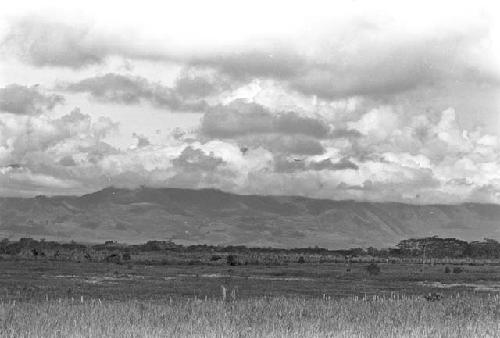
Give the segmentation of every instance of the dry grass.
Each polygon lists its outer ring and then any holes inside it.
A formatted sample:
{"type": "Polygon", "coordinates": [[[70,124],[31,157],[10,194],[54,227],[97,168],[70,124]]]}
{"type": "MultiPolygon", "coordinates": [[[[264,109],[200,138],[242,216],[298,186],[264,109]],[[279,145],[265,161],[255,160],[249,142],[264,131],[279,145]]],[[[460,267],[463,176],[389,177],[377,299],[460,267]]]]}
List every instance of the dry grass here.
{"type": "Polygon", "coordinates": [[[429,302],[421,297],[356,298],[336,299],[324,298],[316,299],[295,297],[257,298],[227,302],[216,300],[183,299],[161,302],[120,301],[76,300],[6,303],[0,304],[0,337],[162,337],[168,336],[183,337],[259,337],[263,336],[280,337],[346,337],[359,336],[382,337],[421,337],[425,336],[464,337],[496,336],[500,334],[500,296],[479,296],[470,294],[446,298],[438,302],[429,302]]]}

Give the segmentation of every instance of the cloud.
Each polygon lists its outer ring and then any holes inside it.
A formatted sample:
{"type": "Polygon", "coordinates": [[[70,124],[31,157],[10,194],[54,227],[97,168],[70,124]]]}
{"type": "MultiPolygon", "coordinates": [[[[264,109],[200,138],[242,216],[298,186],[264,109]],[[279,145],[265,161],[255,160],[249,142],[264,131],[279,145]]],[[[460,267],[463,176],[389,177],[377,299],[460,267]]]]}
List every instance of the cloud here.
{"type": "Polygon", "coordinates": [[[58,118],[52,118],[44,115],[32,116],[0,114],[0,165],[7,165],[11,163],[18,163],[43,164],[46,160],[50,163],[61,160],[67,165],[69,159],[62,160],[65,156],[79,154],[84,155],[87,160],[106,154],[113,153],[114,149],[103,141],[105,137],[114,131],[118,125],[107,118],[100,118],[96,120],[92,120],[89,115],[83,114],[77,108],[69,113],[58,118]]]}
{"type": "Polygon", "coordinates": [[[76,164],[76,163],[71,155],[68,155],[61,158],[58,163],[63,166],[75,166],[76,164]]]}
{"type": "Polygon", "coordinates": [[[202,150],[198,149],[194,149],[190,146],[187,146],[182,152],[179,156],[172,161],[172,165],[176,168],[178,168],[184,171],[192,171],[194,170],[204,172],[211,172],[217,169],[217,167],[224,163],[222,159],[214,156],[213,153],[206,155],[202,150]]]}
{"type": "Polygon", "coordinates": [[[281,156],[277,155],[275,159],[275,171],[280,172],[291,173],[304,171],[309,170],[317,171],[326,170],[357,170],[360,168],[354,163],[346,158],[344,158],[337,162],[333,161],[330,158],[319,161],[318,162],[312,161],[307,162],[299,158],[293,158],[281,156]]]}
{"type": "Polygon", "coordinates": [[[148,138],[145,136],[134,133],[133,136],[133,137],[137,139],[137,141],[136,148],[140,148],[148,146],[151,144],[148,138]]]}
{"type": "Polygon", "coordinates": [[[64,96],[53,94],[44,94],[38,85],[30,87],[14,84],[10,84],[3,88],[0,88],[0,111],[2,111],[14,114],[25,115],[33,115],[40,114],[45,111],[53,110],[56,105],[64,103],[64,96]]]}
{"type": "MultiPolygon", "coordinates": [[[[88,26],[47,21],[41,18],[28,17],[11,22],[10,31],[4,39],[3,46],[7,51],[36,66],[59,66],[77,68],[104,63],[109,56],[120,56],[124,58],[168,62],[213,69],[237,82],[247,82],[255,78],[274,79],[301,93],[331,99],[358,96],[385,98],[396,93],[458,81],[496,85],[500,84],[500,74],[496,68],[494,49],[486,43],[492,34],[488,20],[471,19],[458,29],[452,26],[438,24],[439,34],[409,26],[399,17],[387,22],[382,18],[354,18],[337,23],[325,22],[306,31],[310,38],[304,39],[304,31],[295,32],[286,38],[277,36],[258,41],[233,41],[228,44],[216,44],[211,48],[197,48],[197,45],[181,44],[170,46],[167,39],[163,45],[137,37],[125,40],[123,36],[110,34],[88,26]]],[[[179,82],[180,94],[185,90],[206,94],[212,90],[201,81],[192,82],[187,78],[179,82]]]]}
{"type": "Polygon", "coordinates": [[[61,66],[73,68],[78,68],[103,62],[110,51],[108,47],[103,43],[86,27],[65,24],[60,22],[49,22],[40,18],[30,17],[13,22],[8,33],[4,39],[2,45],[14,53],[23,60],[36,66],[61,66]]]}
{"type": "MultiPolygon", "coordinates": [[[[113,73],[108,73],[104,75],[88,78],[82,80],[74,83],[60,84],[58,88],[71,92],[88,92],[92,98],[102,102],[118,103],[127,105],[138,104],[144,102],[148,102],[156,107],[165,108],[178,111],[199,111],[204,109],[207,105],[202,95],[202,89],[196,86],[197,79],[183,77],[179,79],[176,86],[172,88],[164,86],[160,83],[153,83],[142,77],[125,75],[113,73]]],[[[204,93],[208,94],[212,91],[216,91],[216,88],[208,89],[209,82],[202,82],[200,86],[202,86],[204,93]]]]}
{"type": "Polygon", "coordinates": [[[330,132],[322,141],[307,135],[292,133],[248,133],[240,137],[215,139],[186,140],[172,137],[159,143],[150,141],[136,147],[115,149],[105,143],[105,138],[115,127],[112,121],[93,119],[77,110],[58,118],[43,116],[30,117],[32,127],[32,142],[21,137],[26,134],[28,117],[9,114],[2,116],[0,128],[0,184],[6,182],[4,191],[13,191],[17,187],[22,194],[46,191],[56,193],[85,192],[111,185],[134,187],[143,184],[158,187],[170,186],[195,188],[212,187],[239,193],[289,194],[326,198],[403,201],[414,203],[444,203],[468,201],[500,201],[500,140],[479,130],[466,132],[457,124],[452,110],[447,110],[431,118],[417,117],[399,120],[392,132],[382,137],[366,126],[366,121],[379,121],[391,111],[384,107],[366,112],[353,123],[362,131],[354,139],[332,138],[330,132]],[[427,131],[424,138],[413,130],[424,127],[427,131]],[[243,144],[247,146],[246,152],[241,150],[243,144]],[[359,156],[367,152],[370,156],[359,156]]]}
{"type": "Polygon", "coordinates": [[[204,57],[194,57],[188,60],[190,64],[197,66],[211,67],[236,79],[243,81],[257,77],[267,78],[286,79],[295,77],[307,66],[306,61],[298,54],[293,51],[278,47],[270,46],[266,46],[265,51],[261,50],[254,50],[250,51],[244,50],[240,52],[224,52],[214,55],[208,55],[204,57]]]}
{"type": "Polygon", "coordinates": [[[401,19],[353,18],[337,23],[322,23],[303,32],[256,39],[208,43],[209,49],[188,43],[170,45],[168,39],[147,41],[124,33],[114,36],[94,27],[27,19],[14,22],[3,44],[4,51],[13,52],[24,61],[36,67],[66,67],[72,69],[71,76],[81,76],[80,80],[62,84],[57,88],[72,93],[86,93],[94,101],[131,105],[144,110],[149,105],[175,112],[197,112],[203,114],[199,128],[191,130],[177,130],[170,136],[160,135],[141,127],[124,132],[129,139],[126,146],[114,148],[107,140],[119,126],[109,119],[96,119],[77,110],[56,118],[43,113],[62,103],[62,97],[45,92],[41,88],[12,85],[0,90],[0,185],[9,180],[8,192],[45,190],[59,192],[94,190],[110,184],[133,186],[143,184],[155,186],[212,187],[244,193],[293,194],[342,199],[385,200],[423,202],[500,201],[500,139],[483,128],[464,126],[464,116],[479,123],[483,109],[495,113],[495,90],[500,82],[489,40],[492,32],[482,19],[462,25],[438,25],[432,29],[420,29],[421,25],[407,25],[401,19]],[[165,66],[156,62],[172,62],[182,70],[170,86],[146,77],[115,73],[115,61],[132,63],[139,72],[165,66]],[[100,75],[93,75],[96,68],[81,69],[98,64],[100,75]]]}
{"type": "Polygon", "coordinates": [[[238,84],[223,76],[219,73],[205,69],[200,69],[193,67],[189,67],[182,70],[175,82],[173,88],[177,94],[185,100],[190,100],[204,98],[216,95],[231,89],[238,84]]]}
{"type": "Polygon", "coordinates": [[[227,139],[232,140],[245,148],[256,148],[261,147],[275,153],[294,155],[316,155],[325,153],[320,140],[326,138],[330,131],[329,126],[320,119],[300,115],[294,112],[272,112],[262,105],[242,100],[235,100],[226,105],[212,106],[207,113],[203,116],[199,132],[202,137],[208,139],[227,139]]]}
{"type": "Polygon", "coordinates": [[[344,158],[340,160],[342,161],[336,162],[332,162],[331,159],[326,159],[322,161],[318,162],[312,162],[308,167],[314,170],[357,170],[359,169],[358,165],[357,165],[348,159],[344,158]]]}
{"type": "Polygon", "coordinates": [[[353,20],[344,26],[327,25],[323,26],[316,39],[264,42],[251,49],[239,46],[234,51],[217,50],[211,55],[203,55],[186,60],[194,65],[212,67],[238,81],[248,81],[255,78],[276,80],[305,95],[312,95],[331,100],[356,96],[364,96],[384,100],[390,99],[392,95],[426,87],[433,87],[456,82],[473,83],[498,86],[500,82],[500,74],[495,66],[493,50],[477,43],[489,37],[490,31],[485,23],[468,23],[468,29],[460,30],[442,27],[441,33],[437,35],[432,32],[414,32],[389,24],[383,25],[365,20],[353,20]]]}
{"type": "Polygon", "coordinates": [[[262,147],[274,153],[277,153],[291,155],[319,155],[325,152],[323,145],[315,138],[305,135],[267,134],[255,135],[240,138],[239,142],[244,145],[254,147],[262,147]]]}
{"type": "Polygon", "coordinates": [[[131,43],[130,39],[125,40],[121,35],[110,34],[100,31],[89,25],[73,22],[71,24],[60,21],[49,20],[42,17],[29,16],[10,21],[9,31],[4,37],[1,43],[2,51],[10,55],[14,55],[25,62],[40,67],[66,67],[74,69],[79,69],[93,65],[103,64],[111,56],[120,56],[126,58],[152,60],[164,60],[169,58],[165,55],[156,53],[150,49],[146,50],[138,44],[131,43]]]}
{"type": "Polygon", "coordinates": [[[200,130],[203,135],[214,138],[224,138],[241,137],[247,135],[274,133],[290,135],[302,135],[314,138],[323,138],[327,136],[329,132],[329,126],[323,121],[309,117],[301,116],[293,112],[272,113],[262,105],[242,100],[236,100],[226,105],[219,105],[211,108],[203,117],[200,130]]]}

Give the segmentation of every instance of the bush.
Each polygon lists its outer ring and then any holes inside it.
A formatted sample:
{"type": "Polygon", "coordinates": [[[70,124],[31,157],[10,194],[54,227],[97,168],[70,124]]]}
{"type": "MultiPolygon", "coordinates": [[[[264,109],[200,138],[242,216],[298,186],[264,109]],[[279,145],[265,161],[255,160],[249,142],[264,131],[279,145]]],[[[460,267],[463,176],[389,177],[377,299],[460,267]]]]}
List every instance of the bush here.
{"type": "Polygon", "coordinates": [[[460,267],[454,267],[453,269],[453,273],[462,273],[464,270],[460,267]]]}
{"type": "Polygon", "coordinates": [[[367,272],[371,275],[377,275],[379,274],[381,270],[379,266],[375,263],[372,263],[366,267],[367,272]]]}
{"type": "Polygon", "coordinates": [[[447,266],[446,265],[444,272],[446,273],[450,273],[451,271],[451,269],[447,266]]]}
{"type": "Polygon", "coordinates": [[[303,256],[300,256],[298,259],[298,263],[305,263],[305,260],[303,256]]]}
{"type": "Polygon", "coordinates": [[[233,266],[237,265],[237,257],[234,255],[228,255],[226,258],[226,263],[231,266],[233,266]]]}
{"type": "Polygon", "coordinates": [[[217,255],[212,255],[210,259],[210,261],[216,261],[221,259],[221,256],[217,255]]]}

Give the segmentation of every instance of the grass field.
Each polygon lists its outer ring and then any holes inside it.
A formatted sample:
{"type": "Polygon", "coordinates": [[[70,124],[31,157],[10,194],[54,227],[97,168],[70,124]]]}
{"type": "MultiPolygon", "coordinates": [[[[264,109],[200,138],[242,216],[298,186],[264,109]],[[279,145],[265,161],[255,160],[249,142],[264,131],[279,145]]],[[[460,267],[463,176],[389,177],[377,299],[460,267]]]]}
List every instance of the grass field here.
{"type": "Polygon", "coordinates": [[[182,299],[170,302],[154,301],[82,301],[51,301],[12,303],[5,303],[0,306],[0,337],[180,337],[186,336],[199,337],[260,337],[264,336],[279,337],[350,337],[354,336],[375,337],[421,337],[425,336],[440,337],[489,337],[498,336],[500,329],[500,298],[496,296],[479,297],[472,295],[462,295],[447,298],[439,302],[428,302],[420,297],[356,298],[352,297],[340,299],[322,298],[285,297],[257,298],[226,302],[215,300],[182,299]]]}
{"type": "Polygon", "coordinates": [[[427,266],[404,264],[380,264],[380,274],[373,276],[366,271],[367,264],[352,264],[349,272],[344,264],[292,264],[285,266],[233,266],[175,265],[147,266],[143,265],[123,265],[108,263],[83,263],[43,260],[0,260],[0,301],[41,299],[76,298],[80,297],[106,300],[138,300],[180,298],[184,297],[217,298],[221,296],[221,285],[236,292],[238,299],[267,296],[287,296],[322,297],[326,295],[335,298],[353,296],[390,295],[394,293],[402,295],[423,295],[437,290],[446,294],[453,294],[459,292],[473,292],[475,288],[472,284],[489,286],[490,291],[494,291],[496,286],[500,286],[500,266],[462,266],[463,273],[445,273],[445,265],[427,266]],[[453,287],[439,287],[440,282],[445,286],[453,285],[453,287]]]}
{"type": "Polygon", "coordinates": [[[426,266],[406,264],[380,264],[380,275],[370,275],[366,269],[367,264],[353,264],[349,271],[344,264],[292,264],[285,266],[225,266],[183,265],[155,266],[23,260],[0,260],[0,336],[49,337],[78,337],[251,336],[375,336],[379,337],[402,336],[432,336],[451,337],[500,336],[500,266],[462,266],[462,273],[445,273],[445,266],[426,266]],[[444,298],[434,302],[427,301],[424,296],[432,292],[440,292],[444,298]],[[226,288],[226,300],[222,300],[222,287],[226,288]]]}

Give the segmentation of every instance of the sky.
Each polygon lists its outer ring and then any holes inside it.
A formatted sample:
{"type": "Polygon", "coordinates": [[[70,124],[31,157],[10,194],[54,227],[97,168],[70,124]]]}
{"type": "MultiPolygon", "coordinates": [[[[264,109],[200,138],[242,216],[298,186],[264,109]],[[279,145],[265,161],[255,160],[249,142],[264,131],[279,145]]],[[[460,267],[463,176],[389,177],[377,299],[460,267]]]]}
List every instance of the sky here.
{"type": "Polygon", "coordinates": [[[319,198],[416,203],[500,203],[500,10],[494,1],[447,2],[416,1],[184,1],[180,2],[128,1],[43,2],[21,1],[0,3],[0,196],[20,196],[84,194],[110,186],[132,188],[143,186],[157,187],[214,188],[241,194],[297,195],[319,198]]]}

